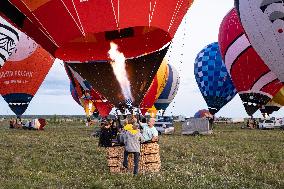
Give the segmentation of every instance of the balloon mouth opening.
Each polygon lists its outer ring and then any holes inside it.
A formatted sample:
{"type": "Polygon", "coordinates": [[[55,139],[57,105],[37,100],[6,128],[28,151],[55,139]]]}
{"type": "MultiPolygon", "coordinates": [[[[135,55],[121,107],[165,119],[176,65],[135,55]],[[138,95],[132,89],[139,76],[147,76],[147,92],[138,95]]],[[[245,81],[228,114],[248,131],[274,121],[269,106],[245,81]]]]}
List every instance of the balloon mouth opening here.
{"type": "Polygon", "coordinates": [[[125,60],[126,65],[125,66],[129,81],[130,81],[131,91],[133,99],[129,98],[125,98],[121,91],[121,88],[114,74],[111,64],[109,60],[104,60],[88,61],[83,63],[79,62],[72,61],[66,62],[68,66],[78,73],[81,77],[89,82],[91,86],[99,92],[103,96],[112,104],[116,107],[120,107],[123,106],[124,108],[131,107],[129,102],[133,101],[132,106],[135,107],[139,107],[154,78],[169,47],[170,42],[168,45],[164,47],[160,50],[141,56],[125,60]]]}

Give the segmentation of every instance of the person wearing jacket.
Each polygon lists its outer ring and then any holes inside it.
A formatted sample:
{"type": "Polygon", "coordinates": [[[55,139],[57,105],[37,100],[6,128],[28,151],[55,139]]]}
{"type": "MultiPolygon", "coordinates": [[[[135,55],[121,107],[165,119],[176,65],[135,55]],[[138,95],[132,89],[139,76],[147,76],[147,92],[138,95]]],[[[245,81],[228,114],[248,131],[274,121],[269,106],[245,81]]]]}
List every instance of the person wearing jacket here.
{"type": "Polygon", "coordinates": [[[144,143],[144,138],[140,132],[139,128],[138,130],[138,125],[137,123],[133,123],[132,125],[132,129],[127,131],[124,131],[120,139],[125,145],[124,158],[123,162],[123,166],[126,168],[128,168],[128,155],[131,153],[135,154],[134,155],[134,167],[133,174],[138,174],[139,165],[140,153],[140,146],[143,141],[144,143]]]}
{"type": "Polygon", "coordinates": [[[112,146],[112,132],[110,126],[111,128],[111,124],[109,122],[105,122],[107,123],[104,123],[101,129],[100,137],[99,138],[99,146],[104,147],[108,147],[112,146]]]}

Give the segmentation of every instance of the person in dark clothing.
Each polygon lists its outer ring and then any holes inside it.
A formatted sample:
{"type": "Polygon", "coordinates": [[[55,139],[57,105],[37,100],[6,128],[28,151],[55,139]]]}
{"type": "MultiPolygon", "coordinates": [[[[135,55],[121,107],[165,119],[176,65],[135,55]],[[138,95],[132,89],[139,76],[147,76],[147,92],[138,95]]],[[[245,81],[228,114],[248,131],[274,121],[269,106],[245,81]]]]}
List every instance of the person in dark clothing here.
{"type": "Polygon", "coordinates": [[[115,124],[117,123],[112,120],[111,125],[112,138],[115,139],[117,138],[118,132],[119,131],[117,125],[115,124]]]}
{"type": "Polygon", "coordinates": [[[101,131],[99,139],[99,146],[104,147],[108,147],[112,146],[112,137],[111,124],[108,122],[106,122],[101,129],[101,131]]]}

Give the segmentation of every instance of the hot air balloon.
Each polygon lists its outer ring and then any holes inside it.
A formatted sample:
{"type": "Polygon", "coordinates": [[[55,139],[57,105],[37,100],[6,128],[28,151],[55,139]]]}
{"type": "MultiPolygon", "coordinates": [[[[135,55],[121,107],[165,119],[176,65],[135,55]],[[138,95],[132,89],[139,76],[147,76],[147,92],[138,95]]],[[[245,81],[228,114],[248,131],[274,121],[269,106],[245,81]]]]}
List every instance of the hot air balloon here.
{"type": "Polygon", "coordinates": [[[2,17],[0,15],[0,69],[6,61],[12,54],[16,47],[16,45],[19,41],[19,39],[21,32],[13,26],[7,21],[2,17]]]}
{"type": "Polygon", "coordinates": [[[154,105],[157,110],[160,110],[165,111],[174,98],[177,93],[179,87],[180,79],[178,72],[172,65],[168,64],[168,75],[166,84],[163,90],[160,95],[156,101],[154,105]]]}
{"type": "Polygon", "coordinates": [[[8,104],[12,111],[18,116],[20,116],[24,113],[33,97],[42,83],[54,62],[54,58],[39,45],[26,35],[22,33],[20,36],[19,42],[16,47],[12,55],[0,70],[0,93],[8,104]]]}
{"type": "Polygon", "coordinates": [[[228,73],[225,65],[222,59],[218,43],[214,41],[214,43],[207,45],[203,50],[199,52],[195,60],[194,69],[195,78],[199,88],[208,106],[210,112],[213,116],[216,113],[231,100],[233,99],[237,92],[228,73]]]}
{"type": "Polygon", "coordinates": [[[213,118],[213,116],[208,110],[204,109],[197,111],[194,116],[194,118],[209,118],[209,117],[213,118]]]}
{"type": "Polygon", "coordinates": [[[219,34],[219,39],[220,49],[227,68],[230,74],[236,88],[242,100],[246,110],[247,114],[251,116],[261,107],[269,102],[283,86],[275,74],[271,71],[269,69],[253,48],[248,40],[240,22],[236,9],[232,9],[224,18],[220,27],[219,34]]]}
{"type": "Polygon", "coordinates": [[[107,117],[112,109],[112,105],[101,95],[95,90],[93,88],[88,82],[81,77],[78,73],[71,69],[65,64],[65,69],[67,73],[70,80],[70,91],[73,98],[79,105],[83,107],[85,111],[87,116],[89,117],[94,113],[98,112],[102,117],[107,117]]]}
{"type": "Polygon", "coordinates": [[[45,35],[48,40],[53,42],[55,49],[50,48],[56,57],[68,62],[70,67],[77,72],[95,88],[102,95],[109,101],[117,107],[121,106],[128,102],[134,106],[138,107],[142,101],[166,53],[170,43],[175,33],[185,14],[192,3],[192,0],[139,0],[119,1],[115,0],[111,1],[100,0],[78,1],[65,1],[51,0],[47,1],[7,0],[0,1],[0,7],[5,15],[15,22],[19,28],[26,32],[32,37],[36,38],[39,31],[33,28],[39,28],[45,35]],[[115,79],[119,78],[113,72],[113,62],[108,53],[111,41],[118,46],[119,51],[124,54],[126,63],[125,68],[130,85],[131,97],[126,98],[121,87],[121,83],[115,79]],[[21,15],[18,19],[15,15],[21,15]]]}
{"type": "Polygon", "coordinates": [[[272,72],[273,71],[281,82],[284,82],[284,42],[283,38],[284,26],[284,6],[283,1],[270,0],[235,0],[235,5],[239,13],[240,18],[242,25],[251,44],[257,53],[262,59],[272,72]]]}
{"type": "Polygon", "coordinates": [[[143,99],[143,100],[140,104],[140,109],[142,114],[143,114],[144,116],[147,111],[150,113],[149,111],[154,112],[156,112],[156,110],[153,106],[155,102],[158,98],[162,92],[166,85],[166,84],[168,77],[168,62],[164,59],[155,77],[154,78],[150,87],[143,99]]]}

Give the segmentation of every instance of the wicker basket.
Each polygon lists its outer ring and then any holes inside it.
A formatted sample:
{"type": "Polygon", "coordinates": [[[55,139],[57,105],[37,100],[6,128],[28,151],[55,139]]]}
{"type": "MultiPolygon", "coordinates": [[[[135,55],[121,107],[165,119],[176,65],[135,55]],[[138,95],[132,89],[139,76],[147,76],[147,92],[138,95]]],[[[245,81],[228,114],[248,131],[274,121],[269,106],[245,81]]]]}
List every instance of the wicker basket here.
{"type": "MultiPolygon", "coordinates": [[[[156,143],[146,143],[141,145],[141,149],[139,165],[139,171],[140,173],[153,172],[159,172],[161,167],[161,164],[159,152],[159,145],[156,143]]],[[[123,160],[124,148],[123,146],[114,146],[112,147],[108,147],[107,150],[107,158],[108,166],[110,170],[111,173],[115,173],[132,172],[133,170],[134,163],[133,162],[133,158],[134,160],[133,154],[129,154],[128,161],[128,170],[124,169],[122,165],[123,160]]]]}

